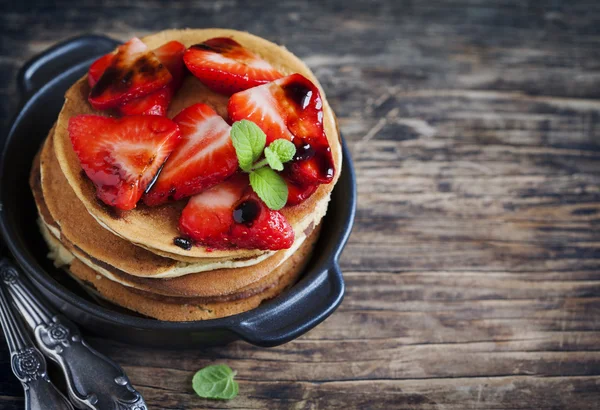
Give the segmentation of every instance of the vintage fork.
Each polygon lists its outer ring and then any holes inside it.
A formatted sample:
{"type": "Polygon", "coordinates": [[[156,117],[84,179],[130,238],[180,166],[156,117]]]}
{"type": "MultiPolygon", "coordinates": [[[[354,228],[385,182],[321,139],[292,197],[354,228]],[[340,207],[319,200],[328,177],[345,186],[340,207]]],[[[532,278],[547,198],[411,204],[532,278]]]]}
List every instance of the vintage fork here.
{"type": "Polygon", "coordinates": [[[148,410],[140,393],[135,390],[123,370],[114,362],[92,348],[83,340],[77,327],[62,315],[54,312],[46,306],[33,294],[27,281],[12,262],[5,258],[0,263],[0,288],[6,287],[15,305],[33,332],[37,343],[43,353],[58,364],[65,375],[70,399],[77,408],[95,410],[148,410]]]}
{"type": "Polygon", "coordinates": [[[48,378],[44,356],[34,345],[22,323],[11,307],[5,289],[0,288],[0,320],[11,356],[11,365],[13,373],[21,382],[24,388],[25,398],[25,410],[73,410],[73,407],[67,399],[52,383],[48,378]]]}

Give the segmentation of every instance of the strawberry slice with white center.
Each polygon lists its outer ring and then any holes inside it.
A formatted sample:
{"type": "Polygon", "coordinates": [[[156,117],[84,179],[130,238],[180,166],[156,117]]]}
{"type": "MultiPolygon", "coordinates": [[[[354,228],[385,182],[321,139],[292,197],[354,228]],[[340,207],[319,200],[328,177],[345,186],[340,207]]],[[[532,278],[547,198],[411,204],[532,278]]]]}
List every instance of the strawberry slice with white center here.
{"type": "Polygon", "coordinates": [[[68,131],[75,152],[85,173],[95,185],[98,198],[106,204],[124,210],[134,209],[140,198],[180,139],[180,130],[174,122],[164,117],[150,116],[134,116],[117,119],[94,115],[79,115],[69,119],[68,131]]]}
{"type": "Polygon", "coordinates": [[[134,38],[119,47],[111,62],[91,89],[88,100],[93,107],[100,110],[114,108],[130,100],[144,96],[162,88],[172,81],[172,75],[151,50],[138,38],[134,38]]]}
{"type": "Polygon", "coordinates": [[[330,147],[323,126],[323,103],[318,89],[310,80],[299,74],[293,74],[275,81],[231,95],[228,106],[229,117],[232,122],[247,119],[257,124],[265,133],[267,137],[267,145],[277,139],[284,138],[293,142],[296,147],[296,156],[292,161],[286,164],[286,175],[293,181],[302,186],[324,184],[332,181],[335,169],[330,147]]]}
{"type": "Polygon", "coordinates": [[[248,178],[241,174],[238,174],[228,180],[191,198],[181,214],[179,228],[182,233],[202,245],[217,248],[227,248],[231,246],[229,239],[229,231],[234,222],[233,217],[233,208],[249,185],[248,178]]]}
{"type": "Polygon", "coordinates": [[[165,164],[155,184],[144,198],[144,202],[148,205],[159,205],[170,200],[177,200],[194,195],[223,181],[235,173],[238,168],[238,160],[230,136],[231,126],[209,106],[205,104],[195,104],[181,111],[173,120],[178,124],[182,134],[182,142],[171,155],[165,164]]]}
{"type": "Polygon", "coordinates": [[[237,174],[226,181],[202,193],[191,198],[182,213],[179,224],[180,231],[200,245],[217,249],[230,249],[235,248],[269,250],[277,250],[290,248],[294,241],[294,231],[283,215],[279,212],[268,208],[249,187],[247,174],[237,174]]]}
{"type": "Polygon", "coordinates": [[[282,77],[280,73],[270,64],[257,55],[253,53],[231,38],[221,38],[210,39],[202,43],[191,46],[184,54],[184,61],[189,70],[202,82],[213,91],[227,95],[266,83],[282,77]]]}
{"type": "MultiPolygon", "coordinates": [[[[170,102],[173,96],[182,84],[185,71],[185,67],[183,61],[183,54],[186,49],[182,43],[175,41],[171,41],[152,51],[169,71],[172,76],[171,82],[166,86],[145,96],[140,97],[124,103],[117,108],[121,115],[156,115],[165,116],[170,102]]],[[[92,64],[88,72],[88,82],[92,88],[110,65],[116,54],[111,53],[101,57],[92,64]]]]}

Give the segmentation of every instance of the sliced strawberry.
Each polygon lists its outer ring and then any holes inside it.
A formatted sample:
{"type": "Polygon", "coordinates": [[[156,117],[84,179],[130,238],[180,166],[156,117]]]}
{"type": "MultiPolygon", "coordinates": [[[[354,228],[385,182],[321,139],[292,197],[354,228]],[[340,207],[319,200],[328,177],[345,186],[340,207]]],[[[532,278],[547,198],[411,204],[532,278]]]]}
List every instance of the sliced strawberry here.
{"type": "Polygon", "coordinates": [[[189,70],[208,87],[216,92],[228,95],[275,80],[283,76],[266,61],[248,50],[231,38],[213,38],[190,47],[184,54],[184,61],[189,70]]]}
{"type": "Polygon", "coordinates": [[[116,54],[110,53],[101,57],[94,62],[90,67],[88,73],[88,77],[87,77],[90,88],[94,87],[94,86],[100,78],[106,69],[111,63],[115,55],[116,54]]]}
{"type": "Polygon", "coordinates": [[[179,223],[179,228],[181,232],[202,245],[218,248],[226,248],[232,246],[228,238],[230,229],[234,222],[233,217],[233,208],[249,185],[248,178],[242,174],[237,174],[231,178],[191,198],[182,212],[179,223]]]}
{"type": "Polygon", "coordinates": [[[317,189],[319,185],[309,185],[303,186],[296,183],[288,178],[284,176],[284,178],[288,187],[288,198],[285,206],[293,206],[299,204],[303,202],[313,194],[317,189]]]}
{"type": "Polygon", "coordinates": [[[171,41],[152,51],[172,75],[172,81],[165,87],[146,96],[135,99],[125,103],[118,108],[122,115],[155,115],[166,116],[169,104],[173,96],[180,87],[183,81],[185,67],[183,61],[183,55],[186,49],[184,45],[177,41],[171,41]]]}
{"type": "Polygon", "coordinates": [[[70,138],[75,152],[85,173],[95,185],[98,198],[108,205],[124,210],[134,209],[136,204],[166,159],[179,141],[180,132],[176,124],[167,118],[154,116],[134,116],[117,119],[94,115],[79,115],[70,118],[68,128],[70,138]]]}
{"type": "Polygon", "coordinates": [[[186,50],[186,46],[177,41],[171,41],[153,50],[153,52],[156,56],[172,75],[173,81],[169,84],[175,91],[179,89],[183,80],[185,70],[185,66],[183,60],[183,56],[186,50]]]}
{"type": "MultiPolygon", "coordinates": [[[[151,115],[166,116],[169,104],[175,91],[180,87],[174,87],[176,77],[166,86],[145,96],[140,97],[124,103],[117,108],[119,113],[124,116],[141,115],[151,115]]],[[[107,54],[94,62],[90,68],[88,74],[88,82],[92,88],[100,77],[114,56],[114,54],[107,54]]]]}
{"type": "Polygon", "coordinates": [[[168,70],[140,39],[134,38],[119,47],[111,62],[91,89],[89,101],[95,109],[106,109],[113,108],[133,99],[146,95],[163,87],[171,81],[172,77],[168,70]]]}
{"type": "Polygon", "coordinates": [[[172,88],[169,85],[163,88],[145,96],[134,99],[125,103],[118,107],[120,114],[125,116],[142,115],[149,115],[166,116],[169,104],[172,98],[173,94],[172,88]]]}
{"type": "MultiPolygon", "coordinates": [[[[152,51],[169,71],[174,79],[165,87],[142,97],[137,98],[127,102],[118,107],[120,114],[125,115],[156,115],[165,116],[170,102],[174,94],[180,87],[183,80],[185,67],[183,61],[183,54],[186,49],[182,43],[175,41],[171,41],[152,51]]],[[[88,82],[92,88],[110,64],[116,54],[107,54],[94,62],[90,67],[88,74],[88,82]]]]}
{"type": "Polygon", "coordinates": [[[303,186],[327,183],[332,181],[334,173],[334,163],[329,144],[323,128],[323,115],[322,102],[318,88],[306,78],[299,74],[293,74],[270,83],[237,93],[231,96],[228,106],[229,119],[234,122],[243,119],[247,119],[256,123],[267,134],[267,145],[278,138],[285,138],[295,143],[297,151],[294,160],[287,164],[290,179],[303,186]]]}
{"type": "Polygon", "coordinates": [[[294,241],[294,232],[291,226],[280,212],[269,209],[263,201],[250,189],[244,197],[236,204],[233,214],[234,224],[231,230],[230,238],[230,242],[239,248],[267,250],[277,250],[290,248],[294,241]]]}
{"type": "Polygon", "coordinates": [[[156,183],[144,198],[144,202],[148,205],[159,205],[172,199],[176,200],[196,194],[223,181],[235,173],[238,168],[237,157],[230,136],[230,125],[209,106],[205,104],[195,104],[181,111],[173,120],[178,124],[182,134],[182,141],[166,162],[156,183]]]}
{"type": "Polygon", "coordinates": [[[180,231],[199,244],[217,249],[240,248],[249,249],[272,250],[286,249],[292,246],[294,239],[294,231],[281,213],[269,209],[250,188],[246,174],[237,174],[226,181],[202,193],[191,198],[182,213],[179,224],[180,231]]]}

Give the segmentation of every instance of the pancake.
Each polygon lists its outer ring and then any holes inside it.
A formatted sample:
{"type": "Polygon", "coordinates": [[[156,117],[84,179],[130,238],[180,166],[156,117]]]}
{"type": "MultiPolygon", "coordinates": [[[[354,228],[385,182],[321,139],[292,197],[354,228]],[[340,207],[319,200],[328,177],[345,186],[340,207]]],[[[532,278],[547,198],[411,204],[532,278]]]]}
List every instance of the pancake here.
{"type": "MultiPolygon", "coordinates": [[[[52,156],[51,143],[50,136],[35,161],[31,172],[30,184],[43,225],[61,242],[63,247],[87,266],[111,280],[116,281],[126,286],[172,298],[193,297],[197,300],[232,299],[236,293],[262,289],[267,281],[266,277],[296,251],[301,251],[306,236],[311,235],[309,247],[316,241],[318,233],[311,233],[312,227],[296,240],[292,248],[277,252],[271,257],[255,265],[245,267],[200,271],[171,279],[150,279],[133,276],[121,268],[133,267],[146,274],[136,276],[149,276],[145,270],[150,270],[157,266],[164,267],[177,262],[157,256],[126,241],[101,228],[88,213],[82,210],[83,206],[67,184],[55,183],[64,177],[52,156]],[[40,164],[46,171],[41,179],[40,164]]],[[[191,264],[183,269],[191,269],[195,265],[191,264]]]]}
{"type": "MultiPolygon", "coordinates": [[[[257,280],[241,288],[237,288],[229,293],[222,292],[211,295],[213,287],[203,285],[215,279],[212,275],[207,278],[205,273],[192,274],[172,279],[159,279],[141,278],[117,272],[99,269],[83,254],[62,242],[61,254],[67,252],[75,257],[85,265],[108,279],[127,287],[153,299],[175,303],[205,303],[236,300],[248,297],[261,292],[271,286],[281,273],[277,268],[285,263],[289,258],[282,259],[279,264],[273,264],[274,269],[270,271],[266,269],[261,269],[257,280]]],[[[300,245],[290,257],[296,254],[307,254],[307,250],[312,250],[318,238],[318,228],[304,241],[300,245]]],[[[239,274],[247,283],[258,270],[248,268],[239,268],[237,272],[226,272],[234,275],[239,274]]],[[[212,271],[215,275],[220,276],[221,271],[212,271]]],[[[243,281],[233,281],[237,284],[243,281]]]]}
{"type": "MultiPolygon", "coordinates": [[[[230,301],[207,303],[171,303],[150,298],[118,283],[108,280],[91,269],[76,258],[71,258],[70,262],[57,261],[64,266],[68,266],[67,272],[96,295],[110,302],[134,311],[146,316],[165,321],[190,321],[214,319],[229,316],[247,311],[257,307],[263,302],[275,297],[296,282],[310,258],[310,250],[305,253],[297,252],[272,273],[277,277],[272,284],[261,292],[245,298],[230,301]]],[[[51,249],[49,256],[64,254],[59,241],[42,225],[42,232],[51,249]]]]}
{"type": "MultiPolygon", "coordinates": [[[[54,151],[61,169],[69,184],[89,214],[105,229],[124,239],[159,255],[182,261],[193,262],[208,259],[232,259],[251,258],[265,253],[264,251],[236,249],[226,250],[215,250],[197,246],[188,251],[175,245],[172,240],[180,235],[177,228],[180,213],[186,202],[181,201],[153,208],[142,205],[131,211],[118,213],[96,200],[95,187],[82,172],[78,159],[72,147],[67,130],[69,118],[75,115],[92,113],[103,115],[108,113],[94,110],[87,101],[89,90],[87,78],[83,77],[68,90],[65,96],[65,103],[57,121],[54,139],[54,151]]],[[[151,50],[171,40],[177,40],[188,46],[219,36],[231,37],[269,62],[283,74],[300,73],[308,78],[319,87],[323,101],[324,125],[335,163],[336,173],[333,181],[329,184],[320,186],[314,194],[300,205],[285,208],[281,211],[299,236],[308,226],[317,226],[325,212],[331,191],[341,171],[341,149],[335,117],[315,76],[299,59],[282,47],[250,34],[233,30],[217,29],[189,30],[168,30],[143,38],[151,50]]],[[[227,97],[212,92],[193,77],[188,76],[183,85],[172,101],[168,114],[171,118],[182,109],[194,103],[203,102],[209,104],[220,114],[225,116],[227,97]]]]}
{"type": "MultiPolygon", "coordinates": [[[[102,228],[86,210],[67,182],[55,157],[52,148],[52,136],[50,135],[42,149],[40,160],[41,188],[42,192],[37,206],[42,200],[49,216],[42,215],[45,222],[60,230],[67,240],[74,244],[83,252],[91,257],[117,269],[135,276],[164,278],[181,276],[186,274],[226,268],[236,268],[246,266],[250,266],[265,260],[276,252],[266,253],[257,257],[238,260],[200,259],[193,263],[182,262],[160,256],[139,247],[121,238],[102,228]]],[[[32,184],[32,190],[36,191],[36,180],[32,184]]],[[[35,164],[32,173],[37,172],[35,164]]],[[[303,240],[303,235],[296,239],[303,240]]]]}
{"type": "Polygon", "coordinates": [[[41,229],[45,230],[59,242],[57,246],[53,246],[55,265],[63,265],[72,263],[73,257],[77,260],[109,280],[113,281],[149,298],[172,303],[208,303],[237,300],[255,295],[272,286],[283,272],[278,271],[278,267],[283,265],[293,255],[305,255],[307,258],[314,247],[320,232],[320,227],[315,228],[308,238],[298,245],[289,256],[261,269],[245,268],[211,271],[214,275],[206,273],[193,274],[171,279],[140,278],[117,271],[111,270],[96,266],[93,261],[70,243],[50,232],[44,223],[40,220],[41,229]],[[226,291],[219,291],[219,285],[229,285],[226,291]],[[249,283],[241,287],[234,287],[245,283],[249,283]]]}

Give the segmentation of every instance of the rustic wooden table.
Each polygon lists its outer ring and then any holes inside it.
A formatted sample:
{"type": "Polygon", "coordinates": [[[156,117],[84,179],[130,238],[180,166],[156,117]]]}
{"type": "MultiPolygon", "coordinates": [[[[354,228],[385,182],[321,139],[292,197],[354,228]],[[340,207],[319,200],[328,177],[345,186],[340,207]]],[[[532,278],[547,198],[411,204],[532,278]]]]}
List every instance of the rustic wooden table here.
{"type": "MultiPolygon", "coordinates": [[[[81,0],[75,3],[1,1],[0,111],[3,126],[18,105],[14,80],[18,68],[29,58],[57,42],[80,33],[102,33],[122,40],[168,27],[229,27],[247,30],[286,46],[310,64],[323,84],[353,154],[358,177],[359,207],[354,231],[341,261],[348,289],[344,303],[332,317],[300,339],[274,349],[257,348],[241,342],[225,347],[184,351],[140,348],[92,338],[92,344],[121,363],[153,409],[255,408],[436,409],[585,409],[600,408],[600,97],[600,2],[588,1],[459,0],[455,1],[290,1],[248,2],[234,0],[149,2],[81,0]],[[194,396],[190,377],[198,368],[222,361],[237,370],[241,395],[231,402],[212,402],[194,396]]],[[[23,406],[21,387],[11,375],[5,346],[0,342],[0,409],[17,409],[23,406]]]]}

